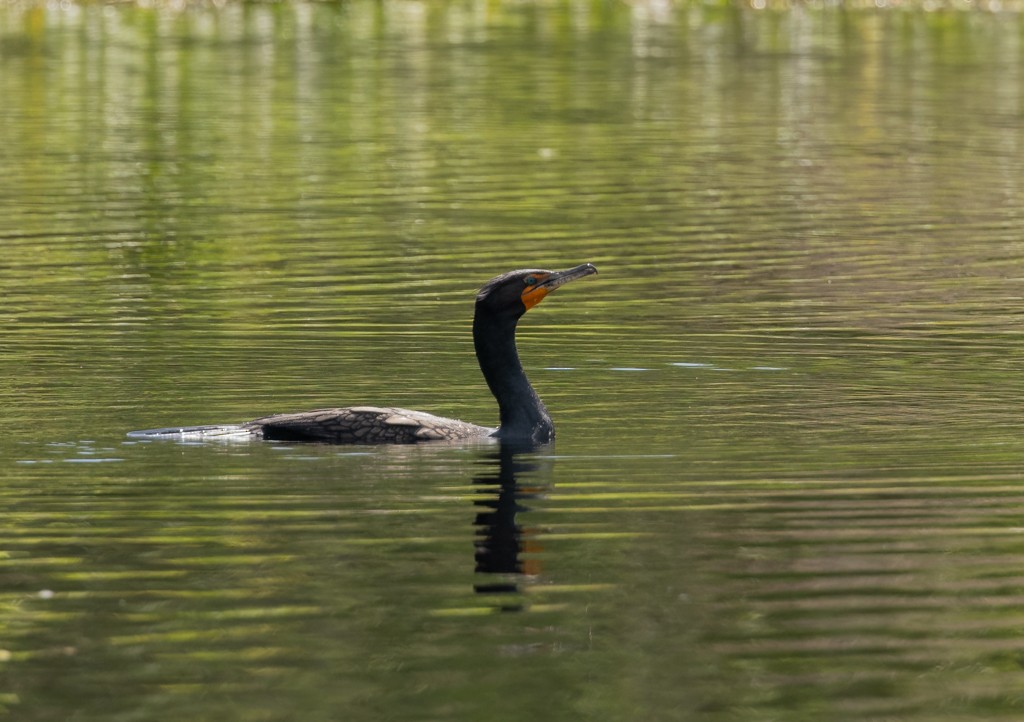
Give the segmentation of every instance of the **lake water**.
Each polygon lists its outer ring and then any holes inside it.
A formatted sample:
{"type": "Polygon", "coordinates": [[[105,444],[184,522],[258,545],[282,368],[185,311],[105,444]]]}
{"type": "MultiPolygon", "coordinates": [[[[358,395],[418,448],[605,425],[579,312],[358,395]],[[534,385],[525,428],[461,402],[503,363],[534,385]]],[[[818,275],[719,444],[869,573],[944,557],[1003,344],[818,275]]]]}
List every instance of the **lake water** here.
{"type": "Polygon", "coordinates": [[[1024,24],[1017,14],[949,11],[739,10],[658,2],[520,3],[464,1],[166,7],[23,5],[0,9],[0,398],[4,433],[0,443],[0,716],[16,720],[708,720],[1019,720],[1024,714],[1024,385],[1019,367],[1024,347],[1024,24]],[[520,326],[521,357],[559,427],[556,446],[526,451],[488,445],[395,447],[142,443],[124,438],[134,428],[240,421],[273,412],[341,405],[392,404],[494,425],[497,413],[476,368],[469,329],[474,295],[481,282],[512,267],[562,268],[590,260],[601,269],[533,309],[520,326]]]}

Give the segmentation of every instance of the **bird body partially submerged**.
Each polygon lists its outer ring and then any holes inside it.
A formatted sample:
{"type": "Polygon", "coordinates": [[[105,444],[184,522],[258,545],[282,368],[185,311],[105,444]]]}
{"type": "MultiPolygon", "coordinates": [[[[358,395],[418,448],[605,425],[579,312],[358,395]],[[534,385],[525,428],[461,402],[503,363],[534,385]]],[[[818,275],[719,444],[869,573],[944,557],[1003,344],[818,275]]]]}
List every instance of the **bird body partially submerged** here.
{"type": "Polygon", "coordinates": [[[493,435],[497,430],[423,412],[391,407],[351,407],[347,408],[324,409],[300,413],[272,415],[246,423],[241,426],[268,440],[283,440],[320,441],[334,443],[411,443],[427,441],[456,440],[493,435]]]}
{"type": "Polygon", "coordinates": [[[363,407],[328,408],[296,413],[275,414],[237,425],[174,427],[129,432],[128,437],[141,439],[176,438],[184,440],[241,440],[258,439],[280,441],[304,441],[332,443],[413,443],[425,441],[459,440],[494,435],[498,430],[423,412],[391,407],[363,407]]]}
{"type": "Polygon", "coordinates": [[[552,291],[570,281],[597,273],[597,269],[589,263],[565,271],[529,270],[513,271],[494,278],[482,287],[477,297],[473,325],[474,345],[482,373],[499,406],[500,426],[495,429],[408,409],[366,406],[322,409],[304,412],[266,416],[242,424],[177,427],[131,432],[128,437],[143,439],[256,439],[350,444],[407,443],[492,437],[504,440],[519,440],[544,443],[554,438],[554,427],[546,409],[529,382],[518,357],[515,340],[515,331],[519,318],[552,291]]]}

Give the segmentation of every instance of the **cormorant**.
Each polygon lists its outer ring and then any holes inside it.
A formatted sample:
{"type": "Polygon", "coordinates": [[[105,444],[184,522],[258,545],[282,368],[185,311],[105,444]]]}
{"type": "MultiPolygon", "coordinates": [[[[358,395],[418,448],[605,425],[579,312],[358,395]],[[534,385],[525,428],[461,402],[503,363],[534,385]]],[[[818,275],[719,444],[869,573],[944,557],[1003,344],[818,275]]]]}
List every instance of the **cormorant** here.
{"type": "Polygon", "coordinates": [[[162,438],[195,439],[225,437],[333,443],[400,443],[492,437],[505,441],[544,443],[554,439],[554,427],[548,412],[529,382],[519,359],[515,341],[517,322],[524,313],[538,304],[547,294],[568,282],[597,273],[595,265],[586,263],[564,271],[534,270],[515,270],[493,278],[482,287],[476,298],[473,331],[475,350],[482,373],[499,406],[500,425],[495,429],[407,409],[365,406],[322,409],[298,413],[269,415],[238,425],[176,427],[130,432],[128,437],[145,439],[162,438]]]}

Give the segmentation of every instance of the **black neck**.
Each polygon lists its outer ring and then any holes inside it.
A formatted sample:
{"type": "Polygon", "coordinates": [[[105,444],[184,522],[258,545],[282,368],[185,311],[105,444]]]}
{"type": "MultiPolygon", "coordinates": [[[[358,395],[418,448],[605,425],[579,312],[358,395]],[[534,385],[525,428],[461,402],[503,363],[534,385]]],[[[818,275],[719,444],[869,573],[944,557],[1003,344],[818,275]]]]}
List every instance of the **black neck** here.
{"type": "Polygon", "coordinates": [[[546,409],[528,380],[519,359],[515,339],[515,334],[518,317],[510,313],[498,315],[486,311],[478,304],[475,312],[473,331],[475,347],[479,365],[487,383],[499,406],[500,425],[496,436],[502,439],[527,439],[546,443],[554,437],[554,428],[546,409]]]}

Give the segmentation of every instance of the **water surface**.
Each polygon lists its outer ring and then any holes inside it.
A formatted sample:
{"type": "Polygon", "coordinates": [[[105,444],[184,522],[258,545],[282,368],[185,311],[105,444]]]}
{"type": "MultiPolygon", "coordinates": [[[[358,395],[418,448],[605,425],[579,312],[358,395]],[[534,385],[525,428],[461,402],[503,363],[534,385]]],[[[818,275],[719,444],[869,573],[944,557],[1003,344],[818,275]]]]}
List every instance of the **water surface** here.
{"type": "Polygon", "coordinates": [[[183,9],[10,7],[0,11],[0,281],[3,531],[0,537],[0,712],[16,720],[552,719],[621,720],[1020,719],[1024,424],[1020,420],[1022,237],[1021,20],[1014,14],[808,10],[761,12],[657,3],[351,3],[183,9]],[[561,290],[523,319],[520,352],[559,429],[556,446],[524,452],[491,444],[405,448],[138,443],[123,437],[130,428],[243,421],[263,414],[345,404],[401,405],[493,425],[497,414],[476,369],[469,332],[474,289],[511,267],[564,268],[590,260],[602,274],[561,290]]]}

